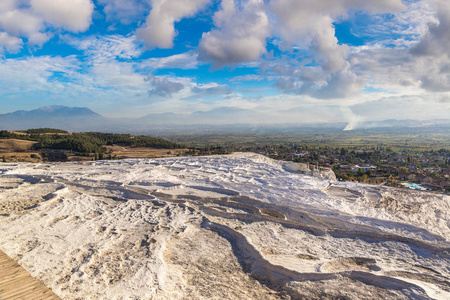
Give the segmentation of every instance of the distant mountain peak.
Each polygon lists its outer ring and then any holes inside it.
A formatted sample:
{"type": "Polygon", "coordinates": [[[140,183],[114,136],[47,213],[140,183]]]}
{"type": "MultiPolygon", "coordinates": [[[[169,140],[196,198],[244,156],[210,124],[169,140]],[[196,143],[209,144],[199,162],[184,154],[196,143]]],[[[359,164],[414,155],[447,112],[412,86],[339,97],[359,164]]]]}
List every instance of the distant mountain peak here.
{"type": "Polygon", "coordinates": [[[0,115],[0,128],[5,129],[14,130],[45,127],[54,128],[58,128],[66,130],[89,130],[105,123],[105,118],[86,107],[71,107],[60,105],[53,105],[49,106],[45,106],[29,111],[22,110],[0,115]]]}
{"type": "Polygon", "coordinates": [[[96,113],[90,109],[86,107],[70,107],[62,105],[53,105],[49,106],[44,106],[37,109],[26,112],[29,114],[43,114],[41,113],[47,114],[67,116],[98,116],[100,115],[96,113]]]}
{"type": "Polygon", "coordinates": [[[37,109],[35,110],[44,111],[51,112],[57,110],[57,109],[66,108],[71,108],[66,106],[60,105],[50,105],[48,106],[44,106],[37,109]]]}

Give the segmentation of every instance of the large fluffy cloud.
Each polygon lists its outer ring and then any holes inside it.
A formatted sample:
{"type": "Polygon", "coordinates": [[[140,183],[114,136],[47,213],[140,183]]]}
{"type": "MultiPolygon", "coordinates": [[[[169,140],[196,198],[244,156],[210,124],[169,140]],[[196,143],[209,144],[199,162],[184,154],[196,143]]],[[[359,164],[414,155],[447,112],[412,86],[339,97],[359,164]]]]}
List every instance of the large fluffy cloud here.
{"type": "Polygon", "coordinates": [[[324,99],[337,98],[345,98],[353,96],[360,92],[364,85],[364,81],[355,74],[351,69],[350,65],[347,61],[344,67],[336,72],[330,74],[325,85],[316,90],[317,89],[311,89],[307,92],[312,95],[318,98],[324,99]]]}
{"type": "Polygon", "coordinates": [[[450,91],[450,33],[450,6],[447,0],[433,0],[432,3],[436,9],[437,13],[436,15],[438,22],[437,24],[433,23],[429,24],[427,33],[423,37],[418,44],[411,49],[411,53],[417,57],[415,67],[415,73],[420,75],[419,79],[423,88],[433,91],[441,92],[444,91],[450,91]]]}
{"type": "Polygon", "coordinates": [[[430,22],[425,26],[417,40],[410,42],[412,46],[408,49],[401,47],[394,48],[376,47],[366,49],[362,48],[356,53],[352,54],[350,60],[354,71],[360,76],[372,82],[378,88],[399,93],[406,91],[417,91],[423,88],[429,92],[440,93],[450,91],[450,57],[448,49],[450,48],[450,10],[447,1],[435,0],[429,0],[428,5],[434,10],[434,18],[426,17],[430,22]]]}
{"type": "Polygon", "coordinates": [[[0,8],[0,47],[10,52],[17,52],[22,47],[23,43],[21,37],[24,37],[28,39],[28,43],[32,45],[41,45],[50,38],[42,31],[45,31],[45,27],[44,20],[39,16],[33,13],[29,6],[24,8],[20,7],[18,0],[7,0],[1,1],[0,8]]]}
{"type": "Polygon", "coordinates": [[[62,27],[73,32],[81,32],[87,30],[90,25],[94,6],[91,0],[31,0],[31,6],[33,10],[44,18],[46,22],[50,23],[57,27],[62,27]]]}
{"type": "Polygon", "coordinates": [[[174,25],[174,23],[186,17],[191,17],[206,5],[211,0],[152,0],[152,8],[147,18],[146,23],[143,27],[137,30],[138,37],[145,41],[148,46],[162,48],[173,48],[173,40],[177,34],[174,25]]]}
{"type": "Polygon", "coordinates": [[[221,67],[226,65],[257,60],[262,54],[266,52],[266,40],[270,33],[269,26],[269,21],[265,11],[265,6],[263,0],[248,0],[243,2],[239,5],[233,0],[222,0],[221,10],[214,15],[214,22],[217,28],[207,33],[204,33],[199,46],[199,60],[212,61],[215,67],[221,67]]]}
{"type": "Polygon", "coordinates": [[[333,21],[328,15],[319,20],[312,34],[312,48],[315,54],[316,60],[321,64],[324,69],[332,72],[340,70],[344,67],[349,51],[349,47],[346,45],[339,45],[338,40],[335,36],[335,31],[333,25],[332,26],[333,21]]]}
{"type": "Polygon", "coordinates": [[[10,36],[8,33],[4,32],[0,32],[0,52],[1,54],[3,49],[11,53],[13,53],[18,52],[21,48],[23,43],[22,40],[16,37],[10,36]]]}
{"type": "Polygon", "coordinates": [[[432,0],[433,5],[436,10],[437,23],[430,23],[428,26],[428,30],[419,43],[415,46],[412,49],[413,54],[420,55],[442,55],[449,56],[450,42],[450,6],[447,0],[432,0]]]}
{"type": "Polygon", "coordinates": [[[359,92],[363,86],[363,82],[353,71],[349,61],[350,47],[344,44],[340,44],[335,34],[334,22],[339,19],[346,18],[349,11],[362,10],[370,14],[397,12],[405,9],[405,5],[399,0],[368,1],[364,0],[332,0],[320,1],[306,0],[302,1],[294,0],[273,0],[269,1],[257,0],[222,0],[220,10],[214,14],[214,22],[215,28],[209,32],[204,33],[199,45],[199,59],[210,62],[217,68],[238,63],[257,61],[266,53],[266,42],[269,37],[273,37],[277,39],[276,45],[284,52],[292,52],[293,47],[300,48],[305,55],[301,59],[312,57],[309,63],[320,67],[319,71],[309,66],[305,68],[305,63],[299,59],[288,74],[279,70],[271,70],[276,74],[281,76],[275,85],[283,92],[299,94],[304,93],[323,98],[333,98],[346,97],[359,92]],[[307,73],[313,69],[314,81],[307,73]]]}
{"type": "Polygon", "coordinates": [[[315,30],[322,22],[329,23],[325,17],[335,19],[341,16],[345,16],[349,10],[364,10],[370,13],[380,13],[397,11],[405,8],[401,0],[324,0],[320,1],[310,0],[271,0],[269,4],[270,10],[275,15],[276,29],[278,33],[284,40],[296,43],[315,30]]]}
{"type": "Polygon", "coordinates": [[[0,3],[0,47],[10,52],[17,52],[23,43],[22,38],[27,38],[27,43],[31,46],[41,46],[52,37],[51,29],[56,28],[61,28],[73,32],[79,32],[87,30],[90,25],[94,6],[91,0],[2,0],[0,3]]]}
{"type": "Polygon", "coordinates": [[[28,11],[24,10],[15,9],[13,10],[8,10],[3,12],[0,17],[0,24],[1,28],[10,34],[16,36],[28,36],[33,33],[44,29],[43,19],[38,16],[32,14],[28,11]]]}
{"type": "Polygon", "coordinates": [[[274,34],[282,39],[282,47],[287,48],[297,46],[310,50],[311,55],[317,65],[321,67],[320,71],[316,72],[313,80],[305,78],[302,74],[311,69],[303,67],[299,64],[298,68],[303,70],[298,71],[291,77],[284,76],[277,82],[276,86],[286,92],[306,93],[321,98],[337,98],[346,97],[358,93],[363,86],[363,82],[357,77],[348,61],[350,49],[346,44],[340,44],[335,35],[334,23],[336,19],[345,18],[348,12],[352,10],[363,10],[369,13],[380,13],[397,11],[406,8],[400,0],[369,1],[365,0],[341,0],[319,1],[307,0],[303,1],[289,0],[272,0],[269,4],[269,8],[273,16],[274,28],[274,34]]]}

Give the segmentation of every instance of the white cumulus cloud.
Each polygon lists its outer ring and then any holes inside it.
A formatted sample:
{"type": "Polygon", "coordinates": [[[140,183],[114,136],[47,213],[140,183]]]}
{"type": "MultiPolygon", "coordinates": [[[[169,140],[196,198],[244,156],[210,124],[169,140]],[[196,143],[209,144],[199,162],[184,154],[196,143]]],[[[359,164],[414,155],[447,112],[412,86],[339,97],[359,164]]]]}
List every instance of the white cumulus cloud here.
{"type": "Polygon", "coordinates": [[[57,27],[62,27],[73,32],[82,32],[88,29],[91,23],[92,15],[94,9],[94,5],[91,0],[31,0],[32,9],[38,14],[44,17],[45,21],[57,27]]]}
{"type": "Polygon", "coordinates": [[[20,50],[25,38],[29,46],[41,46],[49,40],[53,35],[53,30],[59,28],[76,33],[84,31],[88,29],[90,25],[94,8],[94,3],[90,0],[0,0],[0,32],[2,39],[0,46],[8,52],[16,52],[20,50]],[[18,39],[22,40],[19,43],[18,39]]]}
{"type": "Polygon", "coordinates": [[[420,79],[422,87],[428,90],[437,92],[450,91],[450,33],[450,6],[447,0],[431,0],[432,5],[436,10],[436,16],[438,23],[429,23],[427,32],[418,43],[411,49],[411,53],[418,58],[414,67],[417,73],[421,74],[420,79]]]}
{"type": "Polygon", "coordinates": [[[3,49],[11,53],[15,53],[21,49],[23,43],[22,40],[16,37],[10,36],[8,33],[4,32],[0,32],[0,55],[3,49]]]}
{"type": "Polygon", "coordinates": [[[149,47],[168,48],[172,48],[174,39],[177,34],[174,23],[184,18],[193,16],[208,3],[211,1],[209,0],[152,0],[152,8],[144,26],[136,31],[138,37],[142,39],[149,47]]]}
{"type": "Polygon", "coordinates": [[[380,1],[356,0],[326,0],[322,1],[306,0],[301,1],[293,0],[272,0],[269,5],[270,9],[274,16],[275,28],[275,34],[281,37],[283,41],[293,45],[307,46],[311,44],[313,47],[316,59],[322,64],[325,69],[332,71],[336,71],[344,67],[344,63],[348,55],[349,51],[347,45],[339,45],[335,33],[333,23],[336,19],[345,17],[350,10],[362,10],[372,13],[396,12],[405,8],[401,0],[384,0],[380,1]]]}
{"type": "Polygon", "coordinates": [[[38,32],[44,29],[43,19],[30,13],[30,12],[25,10],[13,9],[15,10],[4,11],[0,16],[0,24],[1,28],[10,34],[16,36],[28,36],[33,33],[38,32]]]}
{"type": "Polygon", "coordinates": [[[263,0],[248,0],[241,3],[237,3],[233,0],[222,0],[221,6],[221,10],[214,15],[214,21],[216,28],[209,32],[203,34],[199,47],[199,60],[212,61],[215,67],[220,67],[237,63],[254,61],[260,58],[266,51],[266,40],[270,34],[269,20],[266,14],[263,0]]]}
{"type": "Polygon", "coordinates": [[[429,92],[437,93],[450,91],[450,55],[448,50],[450,46],[450,7],[446,0],[428,0],[426,7],[430,7],[433,12],[432,17],[429,16],[429,12],[425,12],[426,20],[430,21],[423,29],[421,25],[420,34],[418,39],[410,42],[411,46],[406,49],[403,47],[395,48],[373,47],[366,48],[362,47],[350,56],[353,71],[361,77],[373,82],[375,87],[399,93],[406,90],[416,90],[423,89],[429,92]]]}
{"type": "Polygon", "coordinates": [[[303,62],[298,62],[297,68],[289,74],[280,74],[279,70],[272,70],[283,76],[276,82],[275,86],[284,92],[302,94],[308,94],[318,98],[344,98],[359,93],[364,85],[363,80],[356,75],[349,61],[350,47],[344,44],[340,44],[335,34],[334,21],[347,18],[349,13],[353,11],[364,11],[370,14],[393,12],[399,12],[407,7],[399,0],[386,0],[378,1],[356,0],[325,0],[321,1],[305,0],[301,1],[293,0],[271,0],[268,5],[271,20],[274,24],[272,34],[281,39],[279,46],[282,50],[289,51],[294,47],[301,49],[307,53],[321,69],[305,67],[303,62]],[[313,76],[304,76],[313,69],[313,76]]]}

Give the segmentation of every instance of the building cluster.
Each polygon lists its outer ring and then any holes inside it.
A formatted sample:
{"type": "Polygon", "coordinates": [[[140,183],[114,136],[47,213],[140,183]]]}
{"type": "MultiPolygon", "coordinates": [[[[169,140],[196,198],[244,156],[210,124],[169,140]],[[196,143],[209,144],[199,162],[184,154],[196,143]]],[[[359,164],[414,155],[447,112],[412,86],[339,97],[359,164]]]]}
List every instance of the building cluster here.
{"type": "Polygon", "coordinates": [[[405,186],[404,183],[415,183],[407,187],[411,188],[422,189],[446,192],[450,192],[450,151],[446,150],[434,151],[425,151],[420,153],[406,152],[395,152],[391,150],[350,150],[342,148],[329,149],[321,147],[317,147],[307,151],[283,152],[277,151],[266,153],[262,153],[270,157],[313,164],[332,168],[336,174],[339,180],[350,181],[356,181],[373,184],[385,184],[393,186],[405,186]]]}
{"type": "Polygon", "coordinates": [[[373,147],[369,148],[361,147],[348,148],[323,146],[300,146],[293,144],[284,144],[282,145],[247,146],[229,146],[209,147],[199,151],[199,155],[218,154],[224,154],[238,151],[258,153],[274,159],[298,162],[309,164],[310,168],[327,167],[333,169],[338,179],[344,181],[355,181],[372,184],[384,184],[392,186],[404,187],[406,183],[412,183],[406,187],[450,193],[450,150],[443,149],[436,151],[429,150],[425,151],[395,151],[388,147],[373,147]]]}

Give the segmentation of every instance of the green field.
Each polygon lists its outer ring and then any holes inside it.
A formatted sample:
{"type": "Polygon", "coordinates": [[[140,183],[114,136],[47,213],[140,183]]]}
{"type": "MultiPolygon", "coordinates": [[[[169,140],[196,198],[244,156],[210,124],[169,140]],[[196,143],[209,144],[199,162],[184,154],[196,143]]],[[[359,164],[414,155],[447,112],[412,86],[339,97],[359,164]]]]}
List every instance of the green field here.
{"type": "Polygon", "coordinates": [[[322,129],[320,130],[305,130],[261,133],[257,132],[253,133],[246,132],[242,133],[235,132],[231,133],[192,134],[176,135],[167,136],[168,139],[193,147],[211,147],[215,146],[232,147],[257,147],[275,145],[293,145],[315,147],[342,147],[356,150],[361,149],[390,149],[393,151],[405,151],[405,150],[417,152],[430,151],[442,149],[450,150],[450,132],[442,131],[437,131],[409,130],[405,129],[397,130],[368,130],[346,131],[329,129],[327,130],[322,129]]]}

